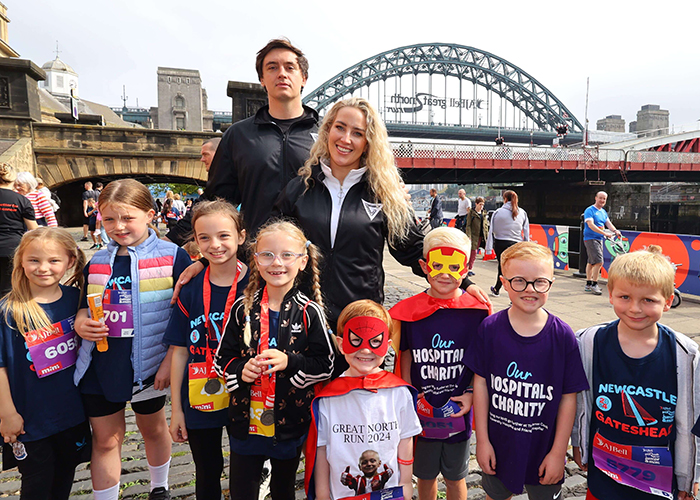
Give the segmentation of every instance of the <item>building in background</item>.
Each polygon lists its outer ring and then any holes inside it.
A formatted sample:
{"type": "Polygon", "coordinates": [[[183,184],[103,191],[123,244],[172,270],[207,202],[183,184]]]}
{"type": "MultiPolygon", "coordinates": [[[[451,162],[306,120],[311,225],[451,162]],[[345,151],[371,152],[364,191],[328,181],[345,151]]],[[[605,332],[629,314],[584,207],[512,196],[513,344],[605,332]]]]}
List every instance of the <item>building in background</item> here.
{"type": "Polygon", "coordinates": [[[600,131],[625,133],[625,120],[619,115],[608,115],[606,118],[598,120],[596,123],[596,129],[600,131]]]}
{"type": "Polygon", "coordinates": [[[2,3],[0,3],[0,57],[14,58],[19,57],[19,54],[10,47],[9,42],[8,24],[10,23],[10,19],[7,16],[7,7],[2,3]]]}
{"type": "Polygon", "coordinates": [[[640,111],[637,112],[637,120],[629,123],[629,132],[634,133],[641,137],[650,136],[664,135],[668,134],[669,124],[669,111],[660,109],[659,105],[648,104],[641,107],[640,111]]]}

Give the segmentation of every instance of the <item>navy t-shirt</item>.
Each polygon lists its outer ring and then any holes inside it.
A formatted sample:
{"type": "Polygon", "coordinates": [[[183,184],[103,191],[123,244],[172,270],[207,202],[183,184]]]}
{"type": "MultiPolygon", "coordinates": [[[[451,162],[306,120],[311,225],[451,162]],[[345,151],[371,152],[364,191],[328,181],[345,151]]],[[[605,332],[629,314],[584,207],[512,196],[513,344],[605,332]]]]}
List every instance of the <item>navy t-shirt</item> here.
{"type": "Polygon", "coordinates": [[[535,336],[523,337],[512,328],[507,309],[486,318],[482,323],[475,339],[467,353],[465,362],[474,373],[486,379],[490,403],[488,427],[489,439],[496,454],[496,475],[509,490],[517,494],[521,492],[525,484],[539,485],[539,466],[551,449],[555,436],[557,415],[562,395],[589,389],[574,332],[566,323],[550,313],[543,329],[535,336]]]}
{"type": "MultiPolygon", "coordinates": [[[[401,323],[401,351],[410,350],[412,355],[411,380],[414,387],[425,395],[425,400],[433,407],[441,407],[448,403],[451,397],[463,394],[473,378],[473,373],[464,363],[464,357],[470,346],[480,324],[488,316],[488,311],[480,309],[439,309],[429,316],[419,321],[401,323]]],[[[468,439],[471,435],[472,410],[464,415],[466,431],[447,438],[445,442],[459,442],[468,439]]]]}
{"type": "MultiPolygon", "coordinates": [[[[128,337],[121,338],[115,337],[108,337],[109,349],[105,352],[100,352],[96,349],[92,349],[92,359],[89,367],[80,383],[81,393],[102,395],[110,402],[121,402],[130,401],[134,392],[134,372],[131,359],[133,339],[128,337]]],[[[127,255],[116,255],[113,265],[112,274],[105,288],[127,290],[131,290],[131,257],[127,255]]],[[[178,248],[173,268],[173,279],[177,280],[179,276],[191,263],[189,256],[182,248],[178,248]]],[[[86,284],[80,308],[87,308],[87,279],[89,268],[89,263],[84,270],[86,284]]],[[[152,385],[155,379],[155,374],[142,382],[144,389],[152,385]]]]}
{"type": "MultiPolygon", "coordinates": [[[[173,310],[168,327],[164,336],[163,343],[175,346],[186,347],[189,353],[187,364],[206,362],[207,330],[205,324],[205,312],[203,300],[203,287],[205,272],[201,272],[182,288],[178,301],[173,310]]],[[[187,428],[195,429],[223,427],[228,423],[227,408],[214,412],[204,412],[191,408],[189,402],[188,369],[186,366],[181,389],[181,400],[187,428]]],[[[211,284],[210,319],[215,337],[209,340],[208,346],[215,352],[219,344],[223,330],[223,317],[226,301],[231,287],[222,287],[211,284]]],[[[236,285],[236,299],[242,294],[248,282],[249,272],[236,285]]]]}
{"type": "MultiPolygon", "coordinates": [[[[669,330],[660,324],[657,346],[649,355],[637,359],[628,357],[621,348],[618,337],[618,320],[597,331],[594,341],[593,362],[593,387],[594,405],[591,423],[591,447],[596,433],[617,444],[662,447],[669,447],[672,454],[675,437],[675,412],[677,395],[676,358],[675,337],[669,330]]],[[[645,499],[651,500],[659,497],[615,482],[596,467],[591,448],[588,472],[588,485],[593,495],[600,499],[610,500],[645,499]]]]}
{"type": "MultiPolygon", "coordinates": [[[[86,420],[80,394],[73,382],[74,366],[39,379],[33,368],[30,355],[23,335],[8,326],[5,316],[0,314],[0,366],[7,370],[12,398],[17,411],[23,417],[25,434],[19,437],[20,441],[28,442],[35,441],[51,436],[80,424],[86,420]]],[[[74,317],[78,309],[80,290],[74,287],[61,286],[62,297],[54,303],[40,305],[53,323],[74,317]]]]}

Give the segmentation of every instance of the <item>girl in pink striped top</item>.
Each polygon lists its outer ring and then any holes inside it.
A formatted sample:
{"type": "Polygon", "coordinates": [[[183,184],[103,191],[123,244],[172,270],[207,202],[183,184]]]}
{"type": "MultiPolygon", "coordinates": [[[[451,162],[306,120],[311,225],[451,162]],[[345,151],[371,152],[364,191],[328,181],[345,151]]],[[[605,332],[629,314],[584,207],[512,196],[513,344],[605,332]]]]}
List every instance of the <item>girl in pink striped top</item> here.
{"type": "Polygon", "coordinates": [[[17,176],[15,183],[15,190],[20,194],[24,195],[31,203],[34,209],[36,218],[36,222],[40,225],[57,227],[58,225],[53,209],[50,202],[42,192],[36,189],[38,184],[34,176],[28,172],[20,172],[17,176]]]}

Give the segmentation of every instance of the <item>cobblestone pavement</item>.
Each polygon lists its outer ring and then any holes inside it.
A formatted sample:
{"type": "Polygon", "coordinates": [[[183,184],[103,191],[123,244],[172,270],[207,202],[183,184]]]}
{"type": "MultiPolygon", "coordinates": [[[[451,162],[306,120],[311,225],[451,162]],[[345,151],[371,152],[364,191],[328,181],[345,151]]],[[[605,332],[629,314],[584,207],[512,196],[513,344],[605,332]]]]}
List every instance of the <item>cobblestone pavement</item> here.
{"type": "MultiPolygon", "coordinates": [[[[595,296],[583,292],[584,281],[571,277],[572,271],[556,271],[556,283],[550,293],[547,309],[566,320],[574,330],[597,323],[614,319],[614,315],[605,295],[595,296]]],[[[122,452],[121,499],[147,498],[149,489],[149,476],[143,443],[132,412],[127,406],[127,434],[122,452]]],[[[427,288],[425,280],[411,274],[410,270],[399,265],[387,252],[385,256],[386,287],[386,307],[427,288]]],[[[172,498],[183,499],[194,499],[194,468],[188,444],[173,444],[170,474],[170,485],[172,498]]],[[[700,335],[700,304],[684,300],[681,306],[664,314],[663,322],[697,339],[700,335]]],[[[585,498],[586,476],[568,456],[565,471],[566,475],[562,497],[577,500],[585,498]]],[[[466,481],[469,487],[468,500],[481,500],[487,497],[481,487],[481,471],[475,459],[475,437],[472,437],[469,471],[466,481]]],[[[78,468],[71,498],[84,500],[93,499],[89,468],[85,464],[78,468]]],[[[19,473],[15,469],[0,473],[0,498],[18,499],[20,483],[19,473]]],[[[476,275],[471,279],[486,291],[492,285],[496,275],[496,266],[494,262],[483,262],[478,260],[475,266],[476,275]]],[[[496,311],[507,307],[509,302],[506,293],[492,298],[496,311]]],[[[228,500],[228,453],[225,452],[225,470],[221,481],[225,496],[228,500]]],[[[303,499],[303,460],[297,478],[297,499],[303,499]]],[[[87,250],[92,243],[79,242],[79,246],[85,250],[89,257],[95,252],[87,250]]],[[[77,240],[82,236],[81,230],[74,228],[72,232],[77,240]]],[[[514,496],[514,500],[525,500],[527,495],[514,496]]],[[[439,490],[444,493],[444,484],[441,480],[439,490]]],[[[225,436],[221,446],[227,449],[225,436]]],[[[170,405],[166,409],[169,418],[170,405]]]]}

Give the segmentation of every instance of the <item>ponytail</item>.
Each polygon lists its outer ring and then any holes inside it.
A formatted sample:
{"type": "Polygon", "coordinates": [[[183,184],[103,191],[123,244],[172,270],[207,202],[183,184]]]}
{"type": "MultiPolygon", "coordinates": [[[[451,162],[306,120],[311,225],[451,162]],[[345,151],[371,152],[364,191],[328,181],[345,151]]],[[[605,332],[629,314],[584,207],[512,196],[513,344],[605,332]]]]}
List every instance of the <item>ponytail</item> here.
{"type": "Polygon", "coordinates": [[[518,194],[511,190],[508,190],[503,193],[504,202],[511,202],[512,215],[514,221],[519,213],[518,204],[518,194]]]}

